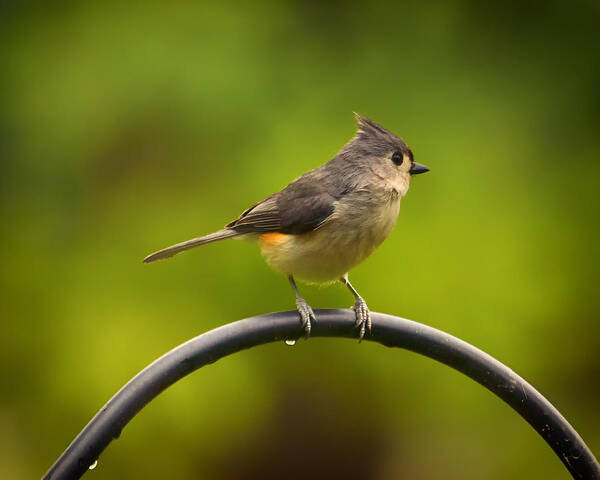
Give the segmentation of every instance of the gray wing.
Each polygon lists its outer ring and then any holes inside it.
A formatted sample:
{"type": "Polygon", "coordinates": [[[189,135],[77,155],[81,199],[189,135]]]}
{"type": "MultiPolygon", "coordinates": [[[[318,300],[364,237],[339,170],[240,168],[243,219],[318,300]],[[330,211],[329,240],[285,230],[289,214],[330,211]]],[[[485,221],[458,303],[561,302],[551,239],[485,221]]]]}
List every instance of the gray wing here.
{"type": "Polygon", "coordinates": [[[245,211],[239,218],[230,223],[225,227],[241,233],[257,233],[276,232],[290,234],[300,234],[309,232],[314,230],[333,213],[338,197],[329,192],[317,182],[312,182],[310,176],[304,176],[289,185],[282,191],[272,195],[245,211]]]}
{"type": "Polygon", "coordinates": [[[277,232],[281,225],[278,212],[277,202],[275,197],[279,194],[274,194],[254,205],[246,210],[235,220],[226,225],[226,228],[232,229],[241,233],[262,232],[277,232]]]}

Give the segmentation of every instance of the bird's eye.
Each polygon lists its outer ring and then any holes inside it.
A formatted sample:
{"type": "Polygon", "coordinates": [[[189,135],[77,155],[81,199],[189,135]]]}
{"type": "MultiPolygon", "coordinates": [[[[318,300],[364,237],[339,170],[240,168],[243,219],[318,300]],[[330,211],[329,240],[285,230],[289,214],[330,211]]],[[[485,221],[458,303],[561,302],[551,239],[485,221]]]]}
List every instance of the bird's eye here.
{"type": "Polygon", "coordinates": [[[400,165],[403,163],[404,157],[402,153],[400,152],[394,152],[391,159],[395,164],[399,166],[400,165]]]}

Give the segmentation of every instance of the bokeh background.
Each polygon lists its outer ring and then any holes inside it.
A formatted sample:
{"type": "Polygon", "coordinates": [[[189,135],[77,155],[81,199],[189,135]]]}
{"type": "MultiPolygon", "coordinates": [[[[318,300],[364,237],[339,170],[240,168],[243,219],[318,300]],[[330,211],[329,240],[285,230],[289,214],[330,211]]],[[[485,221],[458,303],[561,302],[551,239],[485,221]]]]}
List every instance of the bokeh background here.
{"type": "MultiPolygon", "coordinates": [[[[147,363],[190,337],[238,318],[292,308],[294,297],[285,277],[268,270],[254,244],[230,241],[207,246],[158,264],[142,265],[140,260],[151,251],[221,227],[251,204],[286,185],[294,177],[329,160],[354,133],[353,111],[358,111],[401,135],[431,172],[414,180],[395,231],[374,256],[353,271],[351,278],[372,309],[411,318],[452,333],[492,354],[529,380],[563,412],[596,454],[600,454],[600,298],[598,294],[600,143],[600,8],[596,1],[498,3],[441,0],[429,2],[172,2],[161,5],[132,2],[35,2],[3,4],[0,11],[0,199],[1,219],[0,478],[17,479],[39,478],[104,402],[147,363]]],[[[207,367],[175,385],[140,413],[101,457],[90,478],[151,478],[246,479],[257,478],[466,479],[569,478],[566,470],[538,435],[500,400],[461,374],[416,354],[348,340],[314,339],[289,347],[281,343],[246,351],[207,367]]],[[[300,287],[313,307],[348,307],[353,301],[344,287],[300,287]]]]}

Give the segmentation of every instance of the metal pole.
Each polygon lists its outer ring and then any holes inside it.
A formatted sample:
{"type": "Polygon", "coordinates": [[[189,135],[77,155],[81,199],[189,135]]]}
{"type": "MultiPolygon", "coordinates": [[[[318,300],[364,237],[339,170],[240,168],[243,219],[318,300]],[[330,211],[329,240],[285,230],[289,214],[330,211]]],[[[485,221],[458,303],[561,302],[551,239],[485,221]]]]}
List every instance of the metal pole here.
{"type": "MultiPolygon", "coordinates": [[[[117,438],[127,423],[147,404],[170,385],[199,368],[238,351],[271,342],[300,338],[303,334],[296,310],[253,317],[228,324],[205,333],[186,342],[159,358],[139,373],[108,401],[74,440],[45,475],[43,479],[77,479],[83,475],[113,439],[117,438]]],[[[535,389],[510,369],[484,352],[461,340],[446,333],[419,323],[386,314],[372,313],[373,333],[364,340],[376,341],[386,346],[404,348],[429,357],[456,369],[482,385],[506,402],[534,428],[554,451],[575,479],[600,480],[600,465],[579,435],[556,409],[535,389]]],[[[318,310],[311,337],[335,337],[356,338],[354,311],[348,310],[318,310]]]]}

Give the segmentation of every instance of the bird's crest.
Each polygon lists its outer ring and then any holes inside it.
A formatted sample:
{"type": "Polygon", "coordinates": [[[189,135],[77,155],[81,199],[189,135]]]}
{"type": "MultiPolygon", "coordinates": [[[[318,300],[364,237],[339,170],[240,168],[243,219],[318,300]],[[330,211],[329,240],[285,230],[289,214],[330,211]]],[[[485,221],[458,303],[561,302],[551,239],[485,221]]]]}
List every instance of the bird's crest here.
{"type": "Polygon", "coordinates": [[[402,139],[378,124],[364,116],[358,113],[354,112],[357,122],[357,128],[356,139],[367,142],[370,144],[377,144],[381,146],[385,145],[404,151],[408,151],[408,147],[402,139]]]}

